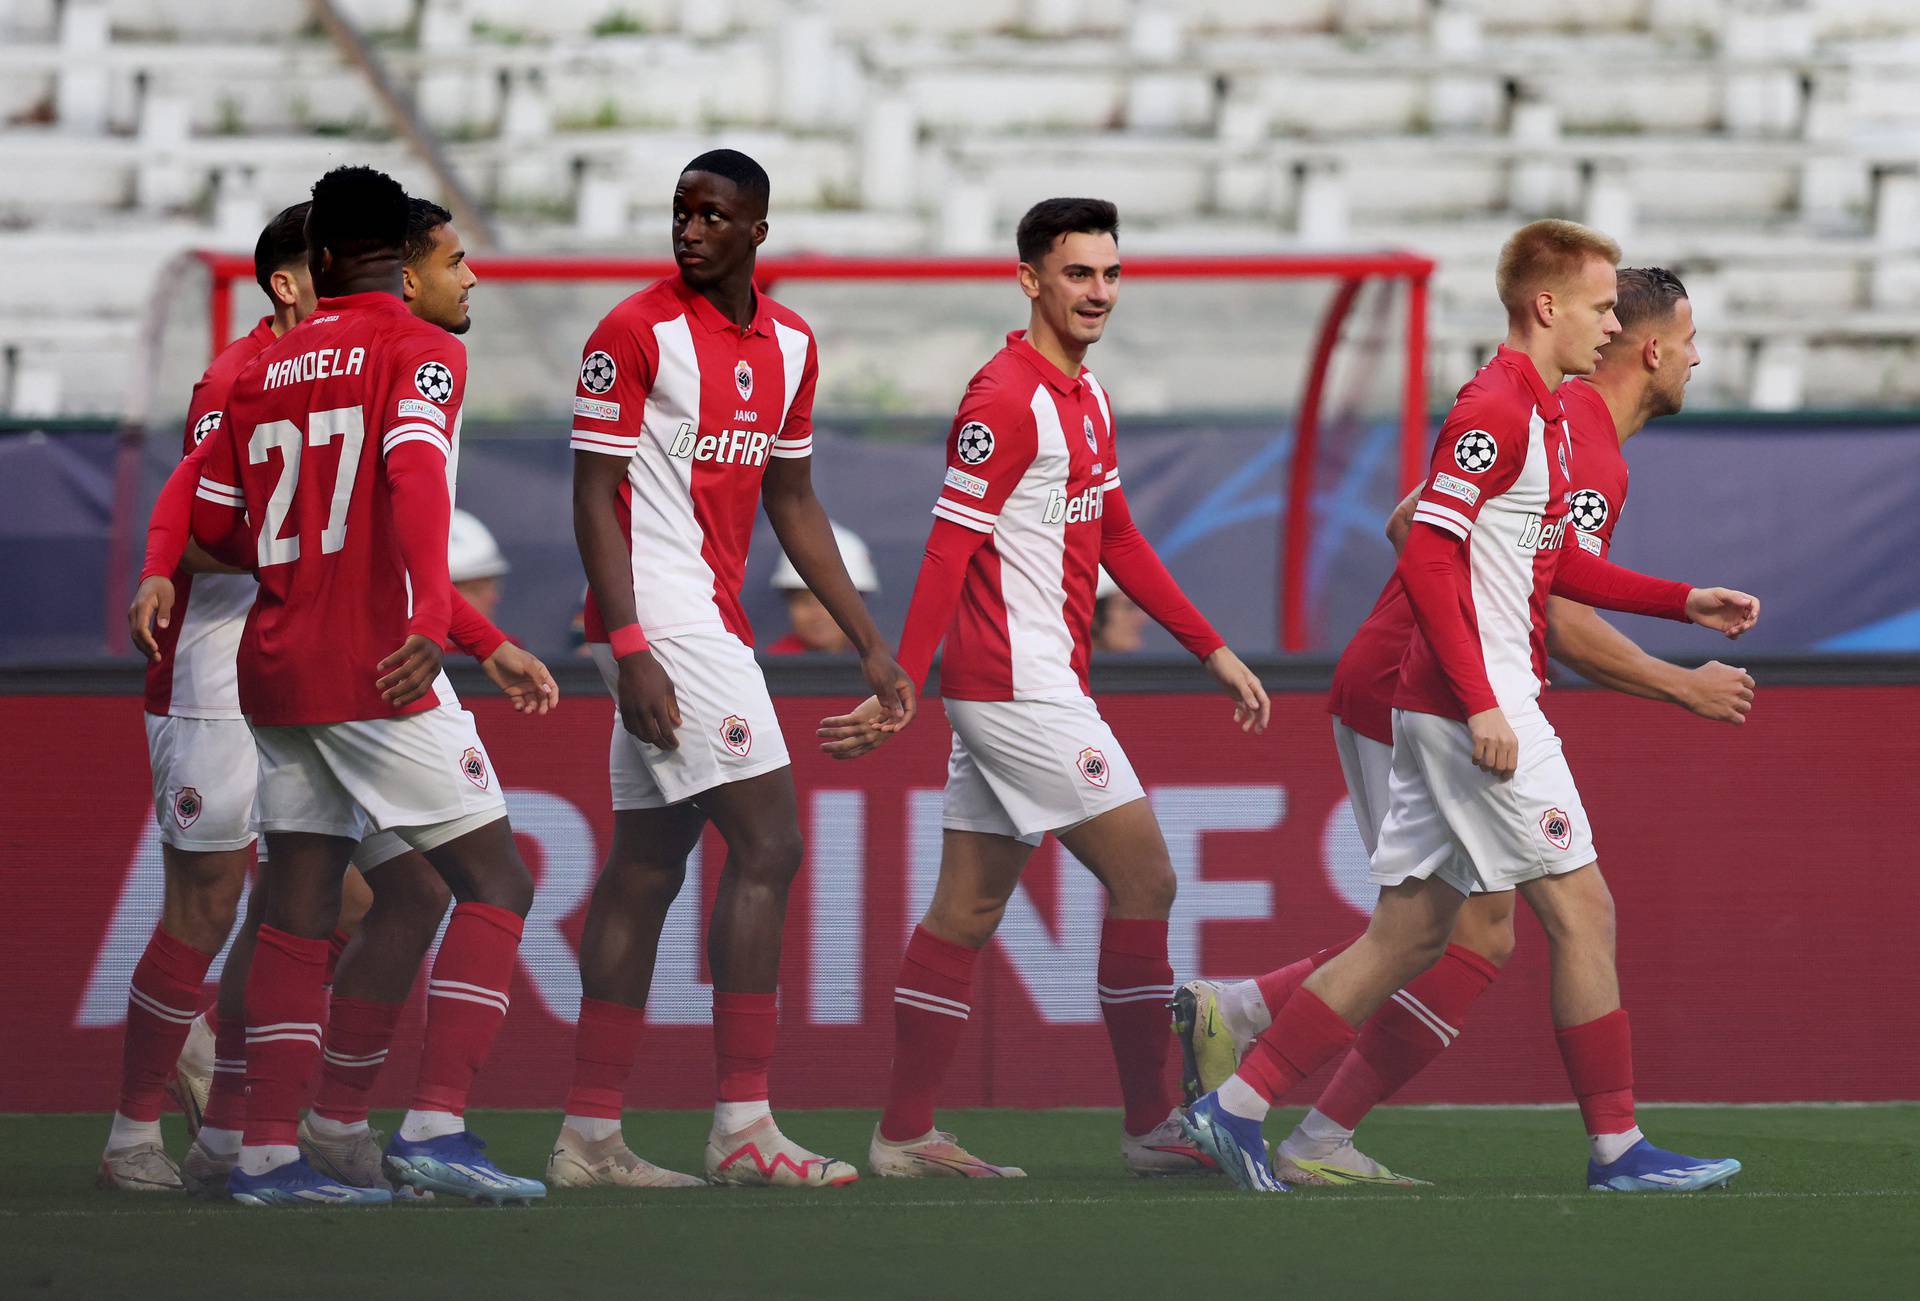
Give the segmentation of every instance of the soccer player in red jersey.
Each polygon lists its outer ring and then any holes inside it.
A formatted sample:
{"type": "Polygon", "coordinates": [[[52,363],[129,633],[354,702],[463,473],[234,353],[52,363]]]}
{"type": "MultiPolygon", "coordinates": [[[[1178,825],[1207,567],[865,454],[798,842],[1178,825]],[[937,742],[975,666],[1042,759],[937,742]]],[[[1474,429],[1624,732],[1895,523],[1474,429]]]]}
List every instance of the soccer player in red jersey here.
{"type": "MultiPolygon", "coordinates": [[[[1487,990],[1513,950],[1514,891],[1477,891],[1463,904],[1442,959],[1380,1007],[1309,1114],[1276,1149],[1276,1175],[1294,1183],[1411,1184],[1352,1146],[1353,1131],[1368,1112],[1400,1089],[1457,1039],[1472,1003],[1487,990]]],[[[1623,445],[1650,421],[1680,411],[1697,355],[1691,306],[1678,279],[1662,268],[1624,268],[1618,272],[1617,334],[1602,351],[1600,365],[1589,379],[1571,379],[1557,391],[1567,415],[1572,480],[1569,519],[1577,545],[1605,558],[1625,503],[1629,481],[1623,445]]],[[[1413,623],[1412,611],[1396,574],[1336,665],[1329,707],[1355,821],[1370,854],[1386,812],[1393,694],[1413,623]]],[[[1549,599],[1548,653],[1594,682],[1631,694],[1669,701],[1711,720],[1742,724],[1753,702],[1753,680],[1741,669],[1715,662],[1686,670],[1647,654],[1588,607],[1555,595],[1549,599]]],[[[1189,1086],[1196,1094],[1215,1088],[1236,1066],[1239,1052],[1270,1023],[1272,1011],[1311,968],[1338,948],[1323,950],[1289,970],[1228,986],[1190,980],[1176,998],[1176,1022],[1184,1041],[1189,1086]]],[[[1404,544],[1420,494],[1417,490],[1400,503],[1387,527],[1397,551],[1404,544]]]]}
{"type": "Polygon", "coordinates": [[[1737,638],[1756,622],[1759,602],[1744,593],[1663,582],[1619,568],[1577,543],[1563,545],[1573,489],[1564,378],[1592,373],[1620,324],[1615,316],[1617,245],[1574,222],[1542,221],[1521,229],[1502,250],[1497,283],[1511,323],[1508,343],[1460,393],[1438,440],[1398,569],[1415,622],[1396,691],[1387,809],[1371,865],[1381,896],[1366,933],[1309,972],[1279,1006],[1235,1073],[1183,1114],[1189,1133],[1245,1189],[1284,1192],[1268,1163],[1259,1127],[1275,1097],[1355,1041],[1356,1027],[1442,957],[1462,902],[1474,889],[1517,889],[1543,923],[1551,949],[1552,1009],[1559,1045],[1591,1141],[1588,1187],[1631,1191],[1712,1187],[1738,1173],[1738,1162],[1689,1158],[1653,1147],[1634,1123],[1630,1038],[1613,961],[1611,900],[1598,869],[1592,836],[1558,738],[1537,704],[1545,669],[1547,599],[1553,593],[1590,605],[1695,622],[1737,638]]]}
{"type": "Polygon", "coordinates": [[[433,862],[458,900],[429,983],[429,1019],[419,1082],[402,1128],[385,1150],[389,1173],[413,1187],[492,1201],[537,1199],[545,1187],[495,1168],[461,1119],[468,1091],[503,1016],[532,881],[514,846],[497,778],[468,716],[439,692],[441,648],[455,614],[446,554],[465,351],[448,332],[410,316],[401,298],[408,206],[397,183],[367,168],[339,168],[317,182],[308,221],[308,257],[319,299],[313,316],[259,356],[236,381],[227,424],[209,444],[193,509],[193,534],[215,558],[253,566],[260,585],[238,655],[240,697],[260,750],[260,820],[270,839],[262,914],[246,989],[247,1133],[228,1191],[245,1204],[379,1204],[391,1199],[387,1188],[359,1188],[322,1176],[301,1156],[295,1141],[301,1103],[320,1053],[325,950],[349,853],[368,829],[391,830],[433,862]]]}
{"type": "MultiPolygon", "coordinates": [[[[1052,832],[1108,892],[1096,984],[1124,1098],[1122,1158],[1136,1175],[1197,1174],[1210,1166],[1181,1132],[1168,1071],[1164,1008],[1174,989],[1168,954],[1168,921],[1177,883],[1156,818],[1128,758],[1089,694],[1088,661],[1098,571],[1103,564],[1120,588],[1194,654],[1230,698],[1243,730],[1263,730],[1271,707],[1259,682],[1187,599],[1133,521],[1121,483],[1109,395],[1083,362],[1102,335],[1120,287],[1117,209],[1106,200],[1045,200],[1027,212],[1018,229],[1019,283],[1031,303],[1030,320],[973,378],[950,429],[946,475],[900,645],[902,664],[917,687],[944,640],[941,694],[954,733],[945,796],[941,869],[932,904],[909,940],[895,991],[896,1042],[886,1108],[870,1143],[869,1166],[880,1175],[910,1177],[1006,1177],[1024,1173],[975,1158],[933,1123],[936,1096],[970,1013],[971,974],[1036,846],[1052,832]]],[[[850,757],[883,740],[878,702],[869,699],[850,714],[822,722],[827,752],[850,757]]]]}
{"type": "Polygon", "coordinates": [[[575,1072],[547,1177],[557,1185],[676,1186],[699,1181],[645,1163],[627,1148],[619,1132],[623,1092],[638,1045],[661,925],[685,878],[686,860],[710,820],[728,845],[708,937],[718,1096],[704,1164],[714,1182],[819,1187],[853,1182],[853,1166],[809,1151],[783,1136],[770,1113],[768,1075],[776,1034],[776,991],[787,890],[803,858],[789,756],[752,645],[739,594],[755,512],[762,505],[787,556],[858,650],[864,679],[887,704],[888,728],[906,724],[914,696],[849,578],[811,481],[812,411],[818,352],[806,322],[753,287],[755,252],[767,235],[768,176],[755,161],[731,149],[699,155],[682,173],[673,197],[673,245],[680,272],[620,302],[588,338],[574,402],[574,524],[590,589],[586,635],[618,711],[609,746],[615,833],[584,922],[575,1072]]]}

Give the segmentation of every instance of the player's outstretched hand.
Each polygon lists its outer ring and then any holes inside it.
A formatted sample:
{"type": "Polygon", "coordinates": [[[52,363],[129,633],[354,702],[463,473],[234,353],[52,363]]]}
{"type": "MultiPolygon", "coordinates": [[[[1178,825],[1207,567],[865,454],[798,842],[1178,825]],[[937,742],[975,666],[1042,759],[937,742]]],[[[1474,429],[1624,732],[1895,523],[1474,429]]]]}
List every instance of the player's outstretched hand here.
{"type": "Polygon", "coordinates": [[[168,627],[176,595],[174,586],[168,577],[156,575],[141,581],[129,609],[128,615],[134,648],[151,662],[157,662],[163,657],[152,629],[168,627]]]}
{"type": "Polygon", "coordinates": [[[912,721],[916,711],[915,687],[885,648],[876,648],[861,658],[862,673],[884,714],[883,724],[886,731],[897,731],[912,721]]]}
{"type": "Polygon", "coordinates": [[[376,687],[390,706],[402,707],[424,696],[440,672],[442,648],[432,639],[420,634],[410,634],[400,648],[379,663],[377,670],[381,675],[376,682],[376,687]]]}
{"type": "Polygon", "coordinates": [[[816,733],[821,739],[820,749],[835,759],[852,759],[877,748],[901,729],[890,723],[878,697],[870,696],[847,714],[822,719],[816,733]]]}
{"type": "Polygon", "coordinates": [[[673,685],[668,675],[649,649],[620,657],[618,661],[617,702],[622,723],[628,732],[643,742],[668,750],[678,749],[677,731],[683,722],[673,685]]]}
{"type": "Polygon", "coordinates": [[[509,641],[503,644],[481,664],[487,675],[504,693],[518,712],[544,714],[557,706],[559,694],[557,685],[546,665],[537,657],[509,641]]]}
{"type": "Polygon", "coordinates": [[[1518,740],[1501,710],[1496,707],[1470,716],[1467,722],[1473,746],[1472,760],[1477,767],[1503,780],[1510,779],[1517,769],[1518,753],[1518,740]]]}
{"type": "Polygon", "coordinates": [[[1270,700],[1258,678],[1229,647],[1222,646],[1211,653],[1204,662],[1204,667],[1234,701],[1234,719],[1243,732],[1263,733],[1269,723],[1271,712],[1270,700]]]}
{"type": "Polygon", "coordinates": [[[1688,597],[1686,607],[1689,618],[1695,623],[1721,632],[1730,639],[1738,638],[1756,624],[1761,611],[1758,598],[1734,589],[1717,588],[1695,588],[1688,597]]]}
{"type": "Polygon", "coordinates": [[[1755,681],[1745,670],[1716,661],[1710,661],[1689,672],[1687,692],[1683,702],[1690,711],[1706,719],[1739,725],[1744,723],[1755,698],[1755,681]]]}

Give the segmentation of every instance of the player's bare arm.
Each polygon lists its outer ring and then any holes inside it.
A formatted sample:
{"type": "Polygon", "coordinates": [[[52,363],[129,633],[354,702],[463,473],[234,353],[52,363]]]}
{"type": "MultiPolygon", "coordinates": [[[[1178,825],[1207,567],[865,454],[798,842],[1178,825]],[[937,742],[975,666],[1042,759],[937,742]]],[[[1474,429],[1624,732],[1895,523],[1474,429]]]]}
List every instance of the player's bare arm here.
{"type": "Polygon", "coordinates": [[[1416,487],[1401,499],[1389,516],[1384,527],[1385,534],[1397,555],[1403,550],[1413,523],[1414,513],[1423,489],[1416,487]]]}
{"type": "Polygon", "coordinates": [[[1743,724],[1754,702],[1755,682],[1744,670],[1715,661],[1688,670],[1646,653],[1633,640],[1600,617],[1591,607],[1558,596],[1549,598],[1548,641],[1549,654],[1590,681],[1625,694],[1677,704],[1706,719],[1734,724],[1743,724]]]}
{"type": "Polygon", "coordinates": [[[1686,611],[1689,619],[1695,624],[1721,632],[1730,640],[1738,638],[1755,626],[1760,614],[1760,603],[1757,597],[1732,589],[1715,587],[1694,589],[1687,598],[1686,611]]]}
{"type": "Polygon", "coordinates": [[[508,640],[480,663],[488,678],[505,694],[517,712],[545,715],[558,706],[559,689],[547,666],[536,656],[508,640]]]}
{"type": "Polygon", "coordinates": [[[832,534],[831,524],[812,487],[810,457],[770,458],[762,484],[762,503],[775,534],[802,579],[817,596],[860,655],[862,673],[883,711],[879,726],[890,731],[906,726],[915,713],[915,691],[897,663],[848,575],[832,534]]]}
{"type": "MultiPolygon", "coordinates": [[[[594,601],[608,629],[627,627],[637,622],[627,544],[616,511],[617,494],[627,472],[627,462],[595,453],[575,452],[573,482],[573,517],[576,542],[594,601]]],[[[682,721],[671,680],[650,650],[642,649],[618,657],[617,702],[623,726],[641,741],[669,750],[678,748],[676,733],[682,721]]]]}
{"type": "Polygon", "coordinates": [[[130,605],[128,613],[131,637],[135,649],[149,662],[158,662],[163,656],[154,634],[154,628],[166,629],[169,625],[176,596],[174,584],[166,575],[152,575],[141,582],[130,605]]]}

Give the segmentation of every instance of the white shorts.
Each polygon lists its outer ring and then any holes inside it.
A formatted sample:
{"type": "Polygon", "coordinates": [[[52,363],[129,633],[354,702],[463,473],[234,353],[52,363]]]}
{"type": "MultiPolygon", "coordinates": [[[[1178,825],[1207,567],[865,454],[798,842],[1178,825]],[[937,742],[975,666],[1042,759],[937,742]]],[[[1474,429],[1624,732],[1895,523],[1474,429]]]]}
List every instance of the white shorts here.
{"type": "Polygon", "coordinates": [[[1146,795],[1130,761],[1089,696],[1077,696],[1025,701],[943,700],[953,735],[942,817],[942,828],[996,834],[1038,846],[1048,832],[1066,831],[1103,813],[1146,795]]]}
{"type": "Polygon", "coordinates": [[[258,828],[255,806],[258,771],[253,734],[245,720],[161,716],[145,714],[155,814],[163,843],[188,852],[207,853],[244,849],[256,840],[258,828]]]}
{"type": "Polygon", "coordinates": [[[1471,739],[1465,722],[1396,709],[1388,810],[1371,863],[1372,880],[1383,886],[1437,875],[1465,895],[1477,887],[1491,891],[1511,889],[1529,880],[1576,870],[1597,861],[1590,826],[1558,738],[1544,714],[1537,711],[1508,718],[1519,740],[1519,763],[1512,779],[1500,780],[1473,765],[1471,739]]]}
{"type": "Polygon", "coordinates": [[[1386,816],[1392,747],[1355,731],[1336,716],[1332,720],[1335,745],[1358,832],[1370,857],[1377,847],[1380,828],[1386,816]]]}
{"type": "MultiPolygon", "coordinates": [[[[641,741],[626,730],[615,707],[609,749],[610,784],[613,810],[661,808],[684,802],[707,790],[787,767],[790,759],[764,676],[750,648],[726,631],[694,631],[651,641],[651,651],[671,680],[683,723],[676,733],[678,748],[670,751],[641,741]]],[[[610,646],[596,643],[590,649],[609,693],[617,696],[617,670],[610,646]]]]}
{"type": "Polygon", "coordinates": [[[425,851],[505,816],[505,800],[470,713],[452,703],[428,711],[399,717],[303,726],[265,726],[254,729],[259,758],[260,826],[265,831],[305,832],[361,840],[376,831],[392,831],[409,846],[425,851]]]}
{"type": "Polygon", "coordinates": [[[396,832],[388,831],[377,831],[365,837],[352,852],[351,862],[364,875],[414,848],[396,832]]]}

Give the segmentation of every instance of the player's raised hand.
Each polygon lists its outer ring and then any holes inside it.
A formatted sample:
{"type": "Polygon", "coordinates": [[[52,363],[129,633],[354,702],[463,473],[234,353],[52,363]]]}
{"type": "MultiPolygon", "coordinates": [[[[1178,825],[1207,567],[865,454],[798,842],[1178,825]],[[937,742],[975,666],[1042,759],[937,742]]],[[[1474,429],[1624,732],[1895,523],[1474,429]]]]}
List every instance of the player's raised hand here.
{"type": "Polygon", "coordinates": [[[153,632],[154,626],[163,629],[168,627],[176,595],[174,586],[168,577],[156,575],[141,581],[128,611],[132,640],[136,649],[150,662],[158,662],[163,656],[153,632]]]}
{"type": "Polygon", "coordinates": [[[410,634],[400,648],[380,662],[376,669],[381,675],[375,683],[389,705],[399,707],[411,703],[424,695],[440,672],[442,649],[436,641],[421,634],[410,634]]]}
{"type": "Polygon", "coordinates": [[[884,715],[882,726],[889,732],[904,728],[914,717],[916,710],[916,693],[912,683],[884,647],[877,647],[861,657],[862,673],[884,715]]]}
{"type": "Polygon", "coordinates": [[[1687,674],[1687,690],[1682,703],[1692,712],[1706,719],[1739,725],[1744,723],[1755,698],[1755,681],[1745,670],[1710,660],[1687,674]]]}
{"type": "Polygon", "coordinates": [[[677,731],[683,722],[672,681],[650,650],[642,650],[621,657],[616,661],[618,668],[617,702],[622,723],[628,732],[643,742],[668,750],[678,749],[677,731]]]}
{"type": "Polygon", "coordinates": [[[1472,760],[1477,767],[1503,780],[1510,779],[1517,769],[1519,742],[1502,710],[1497,707],[1471,715],[1467,722],[1473,746],[1472,760]]]}
{"type": "Polygon", "coordinates": [[[504,643],[482,662],[483,671],[508,698],[516,711],[544,715],[557,706],[559,695],[558,687],[546,665],[537,657],[509,641],[504,643]]]}
{"type": "Polygon", "coordinates": [[[1736,590],[1717,588],[1695,588],[1689,595],[1686,606],[1687,613],[1692,622],[1721,632],[1730,639],[1738,638],[1753,627],[1759,618],[1760,604],[1758,598],[1736,590]]]}
{"type": "Polygon", "coordinates": [[[835,759],[852,759],[877,748],[899,730],[898,726],[890,725],[884,708],[878,698],[870,696],[847,714],[822,719],[816,734],[822,739],[820,749],[835,759]]]}
{"type": "Polygon", "coordinates": [[[1269,723],[1271,712],[1270,700],[1258,678],[1229,647],[1222,646],[1211,653],[1203,663],[1208,672],[1234,701],[1234,719],[1243,732],[1263,733],[1269,723]]]}

